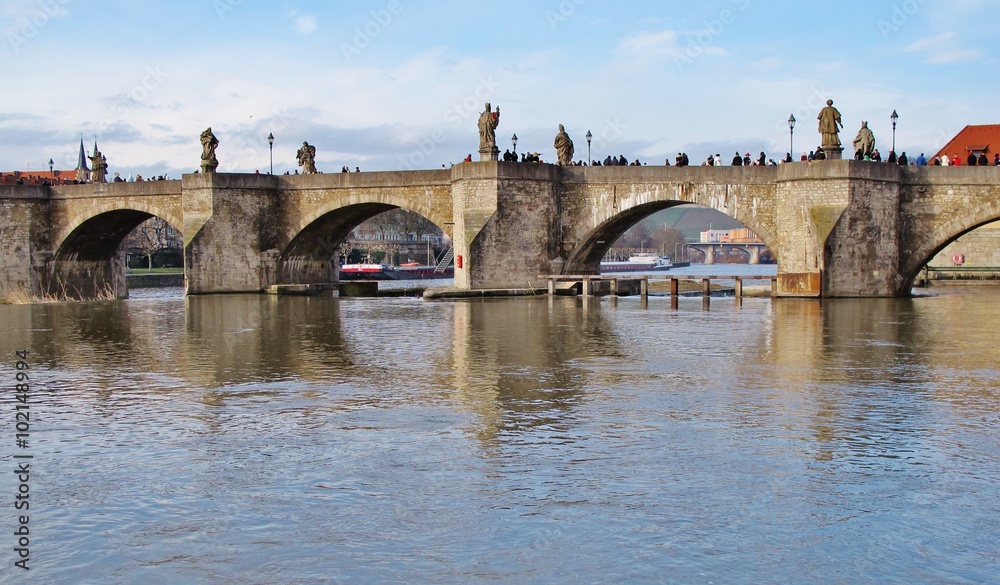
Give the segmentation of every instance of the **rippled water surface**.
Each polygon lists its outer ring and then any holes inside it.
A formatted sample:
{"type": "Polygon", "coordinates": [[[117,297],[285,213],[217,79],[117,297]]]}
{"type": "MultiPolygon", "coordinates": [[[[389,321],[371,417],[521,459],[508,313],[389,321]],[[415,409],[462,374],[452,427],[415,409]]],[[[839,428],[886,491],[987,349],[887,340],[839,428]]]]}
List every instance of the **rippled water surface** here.
{"type": "MultiPolygon", "coordinates": [[[[15,350],[28,348],[32,369],[31,572],[12,574],[14,510],[3,513],[0,582],[91,583],[996,583],[1000,574],[1000,396],[998,334],[1000,289],[984,286],[907,300],[772,301],[768,299],[683,299],[674,311],[666,298],[583,301],[564,297],[465,302],[236,296],[183,297],[164,293],[120,302],[0,307],[1,372],[13,382],[15,350]]],[[[14,469],[12,398],[5,406],[3,466],[14,469]]],[[[7,471],[0,486],[9,502],[18,488],[7,471]]]]}

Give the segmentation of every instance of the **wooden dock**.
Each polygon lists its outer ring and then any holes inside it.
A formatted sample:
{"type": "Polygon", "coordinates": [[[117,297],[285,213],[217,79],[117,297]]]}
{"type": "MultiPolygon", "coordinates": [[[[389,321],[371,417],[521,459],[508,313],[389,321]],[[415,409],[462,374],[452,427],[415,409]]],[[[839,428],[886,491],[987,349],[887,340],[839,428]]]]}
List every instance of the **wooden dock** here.
{"type": "Polygon", "coordinates": [[[614,298],[620,295],[620,285],[625,284],[629,292],[635,288],[634,284],[638,283],[638,293],[644,302],[649,298],[649,281],[669,281],[669,295],[674,305],[680,294],[680,280],[702,282],[702,297],[708,299],[711,295],[711,282],[721,280],[734,282],[734,296],[741,300],[743,296],[743,281],[771,281],[771,297],[776,296],[777,276],[705,275],[675,276],[653,276],[647,275],[637,276],[585,275],[540,275],[539,279],[544,279],[548,282],[547,290],[549,295],[555,295],[560,290],[574,289],[579,282],[581,286],[581,295],[586,297],[598,295],[596,288],[604,288],[602,283],[608,283],[608,294],[614,298]]]}

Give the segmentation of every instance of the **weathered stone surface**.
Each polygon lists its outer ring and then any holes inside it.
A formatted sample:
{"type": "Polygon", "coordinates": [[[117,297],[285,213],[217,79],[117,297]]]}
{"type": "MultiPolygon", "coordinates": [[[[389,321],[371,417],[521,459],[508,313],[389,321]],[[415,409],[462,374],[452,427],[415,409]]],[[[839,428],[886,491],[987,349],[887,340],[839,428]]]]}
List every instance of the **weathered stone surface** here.
{"type": "Polygon", "coordinates": [[[757,234],[779,258],[778,296],[904,296],[923,265],[957,237],[1000,217],[1000,167],[908,167],[866,162],[829,160],[769,167],[561,167],[553,165],[492,162],[462,163],[449,170],[280,176],[237,174],[187,175],[180,181],[41,187],[7,186],[0,188],[0,294],[17,290],[125,294],[122,259],[118,246],[126,233],[153,214],[163,218],[184,233],[188,293],[259,292],[274,284],[323,284],[337,280],[335,257],[339,243],[358,223],[398,206],[425,216],[451,236],[462,267],[456,268],[455,287],[462,289],[500,289],[542,287],[541,274],[596,274],[601,257],[623,230],[657,210],[690,202],[712,208],[737,219],[757,234]]]}
{"type": "Polygon", "coordinates": [[[0,297],[19,292],[38,292],[41,288],[41,274],[51,254],[47,241],[47,233],[50,222],[47,194],[45,187],[21,186],[0,186],[0,297]]]}

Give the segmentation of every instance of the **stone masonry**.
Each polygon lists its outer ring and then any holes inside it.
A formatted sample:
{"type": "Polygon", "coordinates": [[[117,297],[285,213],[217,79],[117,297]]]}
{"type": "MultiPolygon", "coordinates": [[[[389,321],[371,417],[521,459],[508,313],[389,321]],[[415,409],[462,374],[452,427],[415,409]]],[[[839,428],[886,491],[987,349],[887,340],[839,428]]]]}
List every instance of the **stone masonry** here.
{"type": "Polygon", "coordinates": [[[729,214],[759,235],[778,259],[778,296],[906,296],[921,267],[958,237],[1000,217],[1000,167],[906,167],[868,162],[831,160],[766,167],[576,167],[487,161],[459,164],[448,170],[274,176],[239,174],[186,175],[179,181],[45,187],[3,186],[0,195],[0,294],[53,292],[85,297],[101,294],[126,295],[120,241],[133,228],[153,214],[180,228],[185,238],[185,280],[187,293],[259,292],[273,284],[314,284],[337,280],[337,247],[355,226],[381,212],[400,207],[426,216],[452,237],[456,256],[455,286],[474,289],[542,286],[544,274],[596,274],[602,255],[627,227],[658,210],[690,202],[729,214]]]}

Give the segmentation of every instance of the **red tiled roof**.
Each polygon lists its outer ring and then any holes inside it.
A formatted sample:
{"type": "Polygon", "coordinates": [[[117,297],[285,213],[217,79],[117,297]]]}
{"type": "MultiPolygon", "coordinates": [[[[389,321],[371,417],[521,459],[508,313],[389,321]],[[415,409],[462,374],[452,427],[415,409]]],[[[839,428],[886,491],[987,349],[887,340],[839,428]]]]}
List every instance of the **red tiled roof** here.
{"type": "Polygon", "coordinates": [[[964,165],[965,159],[972,150],[981,150],[990,155],[1000,152],[1000,124],[992,125],[968,125],[937,153],[933,157],[938,157],[946,154],[952,157],[958,155],[964,165]]]}
{"type": "Polygon", "coordinates": [[[76,170],[54,170],[53,172],[47,171],[26,171],[18,172],[17,176],[11,172],[0,172],[0,183],[14,184],[20,178],[24,184],[33,185],[42,184],[43,182],[56,183],[62,183],[73,182],[76,178],[76,170]]]}

